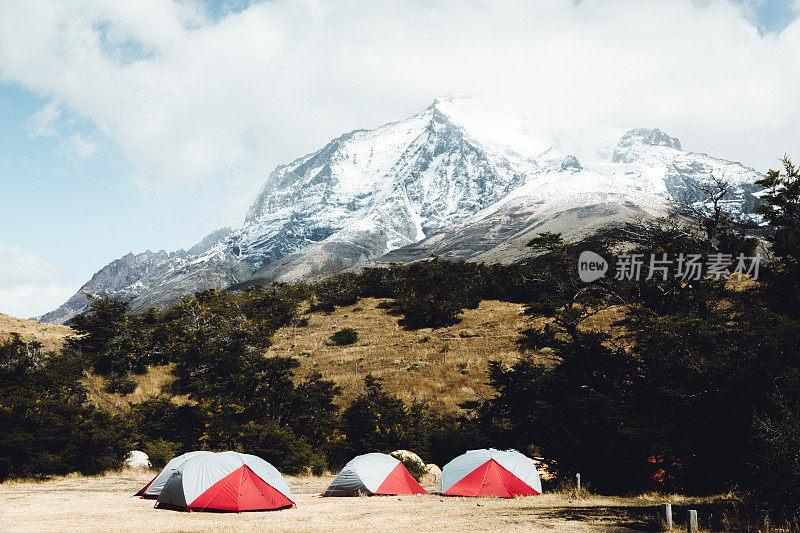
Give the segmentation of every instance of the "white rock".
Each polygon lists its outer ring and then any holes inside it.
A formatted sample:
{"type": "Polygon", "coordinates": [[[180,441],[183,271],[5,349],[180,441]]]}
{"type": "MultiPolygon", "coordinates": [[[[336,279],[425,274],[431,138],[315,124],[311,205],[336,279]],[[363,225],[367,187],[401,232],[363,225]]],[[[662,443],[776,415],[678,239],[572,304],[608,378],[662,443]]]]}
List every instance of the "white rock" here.
{"type": "Polygon", "coordinates": [[[141,451],[135,450],[129,452],[128,456],[125,461],[126,466],[133,468],[150,468],[150,463],[149,458],[147,454],[141,451]]]}

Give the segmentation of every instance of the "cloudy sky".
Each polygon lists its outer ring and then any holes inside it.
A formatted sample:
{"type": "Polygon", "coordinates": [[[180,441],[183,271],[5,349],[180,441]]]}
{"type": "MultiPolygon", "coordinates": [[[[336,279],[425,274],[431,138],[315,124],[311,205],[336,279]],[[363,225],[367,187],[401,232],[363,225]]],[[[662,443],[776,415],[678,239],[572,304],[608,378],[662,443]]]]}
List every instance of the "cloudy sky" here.
{"type": "Polygon", "coordinates": [[[403,118],[422,110],[438,95],[470,95],[501,101],[544,121],[569,116],[619,127],[658,127],[680,138],[685,148],[737,160],[764,171],[786,152],[800,159],[800,22],[800,0],[603,0],[481,1],[459,0],[350,1],[140,0],[0,1],[0,312],[27,318],[55,308],[106,263],[130,251],[186,248],[217,227],[241,224],[247,207],[268,172],[276,165],[316,149],[340,133],[403,118]]]}

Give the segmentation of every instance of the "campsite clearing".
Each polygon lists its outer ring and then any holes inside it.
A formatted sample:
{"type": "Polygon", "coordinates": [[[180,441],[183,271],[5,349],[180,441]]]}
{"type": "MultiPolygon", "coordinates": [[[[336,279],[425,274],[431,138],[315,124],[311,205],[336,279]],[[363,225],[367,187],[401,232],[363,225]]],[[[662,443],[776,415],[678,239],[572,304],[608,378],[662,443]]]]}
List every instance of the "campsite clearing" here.
{"type": "MultiPolygon", "coordinates": [[[[663,500],[656,497],[623,498],[594,496],[576,499],[566,494],[549,494],[511,499],[442,497],[438,495],[335,498],[323,498],[319,495],[334,477],[285,477],[297,499],[297,508],[280,511],[231,513],[180,512],[153,508],[154,501],[131,496],[155,475],[152,471],[127,470],[98,477],[69,476],[44,482],[14,481],[0,484],[0,531],[210,531],[215,530],[238,531],[262,530],[281,531],[443,531],[554,531],[571,532],[652,530],[655,510],[663,500]]],[[[675,504],[688,504],[688,499],[672,499],[675,504]]],[[[438,490],[436,485],[424,487],[430,491],[438,490]]]]}

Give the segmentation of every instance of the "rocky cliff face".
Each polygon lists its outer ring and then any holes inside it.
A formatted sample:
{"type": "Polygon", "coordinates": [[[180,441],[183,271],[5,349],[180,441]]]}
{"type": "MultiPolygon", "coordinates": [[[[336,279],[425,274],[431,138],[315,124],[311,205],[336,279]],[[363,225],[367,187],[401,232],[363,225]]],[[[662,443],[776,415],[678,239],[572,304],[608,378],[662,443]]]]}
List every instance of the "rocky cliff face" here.
{"type": "MultiPolygon", "coordinates": [[[[559,231],[576,238],[606,223],[638,216],[659,216],[676,200],[702,201],[696,187],[708,182],[712,175],[731,183],[727,206],[742,217],[752,216],[758,173],[740,164],[682,150],[679,140],[656,129],[634,129],[593,141],[565,132],[542,131],[519,117],[495,113],[468,100],[441,98],[414,117],[371,130],[357,130],[336,138],[321,149],[275,169],[252,204],[241,227],[214,234],[187,252],[129,255],[100,270],[81,291],[130,297],[133,309],[170,303],[189,292],[257,281],[319,279],[348,268],[384,260],[412,260],[432,254],[491,261],[516,259],[529,236],[540,231],[559,231]]],[[[42,320],[63,321],[85,307],[85,297],[78,295],[42,320]]]]}
{"type": "Polygon", "coordinates": [[[130,253],[105,266],[92,277],[79,291],[57,309],[40,317],[39,320],[46,322],[63,323],[76,314],[84,311],[88,305],[87,293],[99,296],[127,296],[134,285],[151,271],[169,262],[172,256],[164,251],[154,253],[149,250],[143,253],[137,254],[130,253]]]}

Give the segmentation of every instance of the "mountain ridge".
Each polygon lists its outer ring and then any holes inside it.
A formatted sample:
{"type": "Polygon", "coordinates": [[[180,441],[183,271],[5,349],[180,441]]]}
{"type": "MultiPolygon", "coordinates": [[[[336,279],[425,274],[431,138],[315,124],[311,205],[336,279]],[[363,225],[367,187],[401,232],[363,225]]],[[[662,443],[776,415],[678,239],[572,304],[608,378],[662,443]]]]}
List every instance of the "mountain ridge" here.
{"type": "Polygon", "coordinates": [[[548,131],[514,115],[497,113],[469,99],[439,98],[417,115],[370,130],[357,129],[337,137],[318,150],[276,167],[268,176],[239,228],[218,230],[203,240],[204,246],[164,255],[126,256],[103,268],[62,307],[40,318],[46,321],[64,321],[86,307],[84,292],[130,298],[132,310],[167,305],[194,291],[256,282],[318,280],[341,271],[386,261],[411,261],[432,255],[487,261],[509,261],[519,257],[527,239],[538,231],[556,231],[576,239],[605,224],[664,214],[675,201],[702,202],[695,186],[710,181],[712,174],[732,184],[727,206],[741,219],[753,219],[759,173],[739,163],[681,150],[680,140],[658,129],[637,128],[624,131],[603,132],[602,140],[588,139],[594,132],[548,131]]]}

